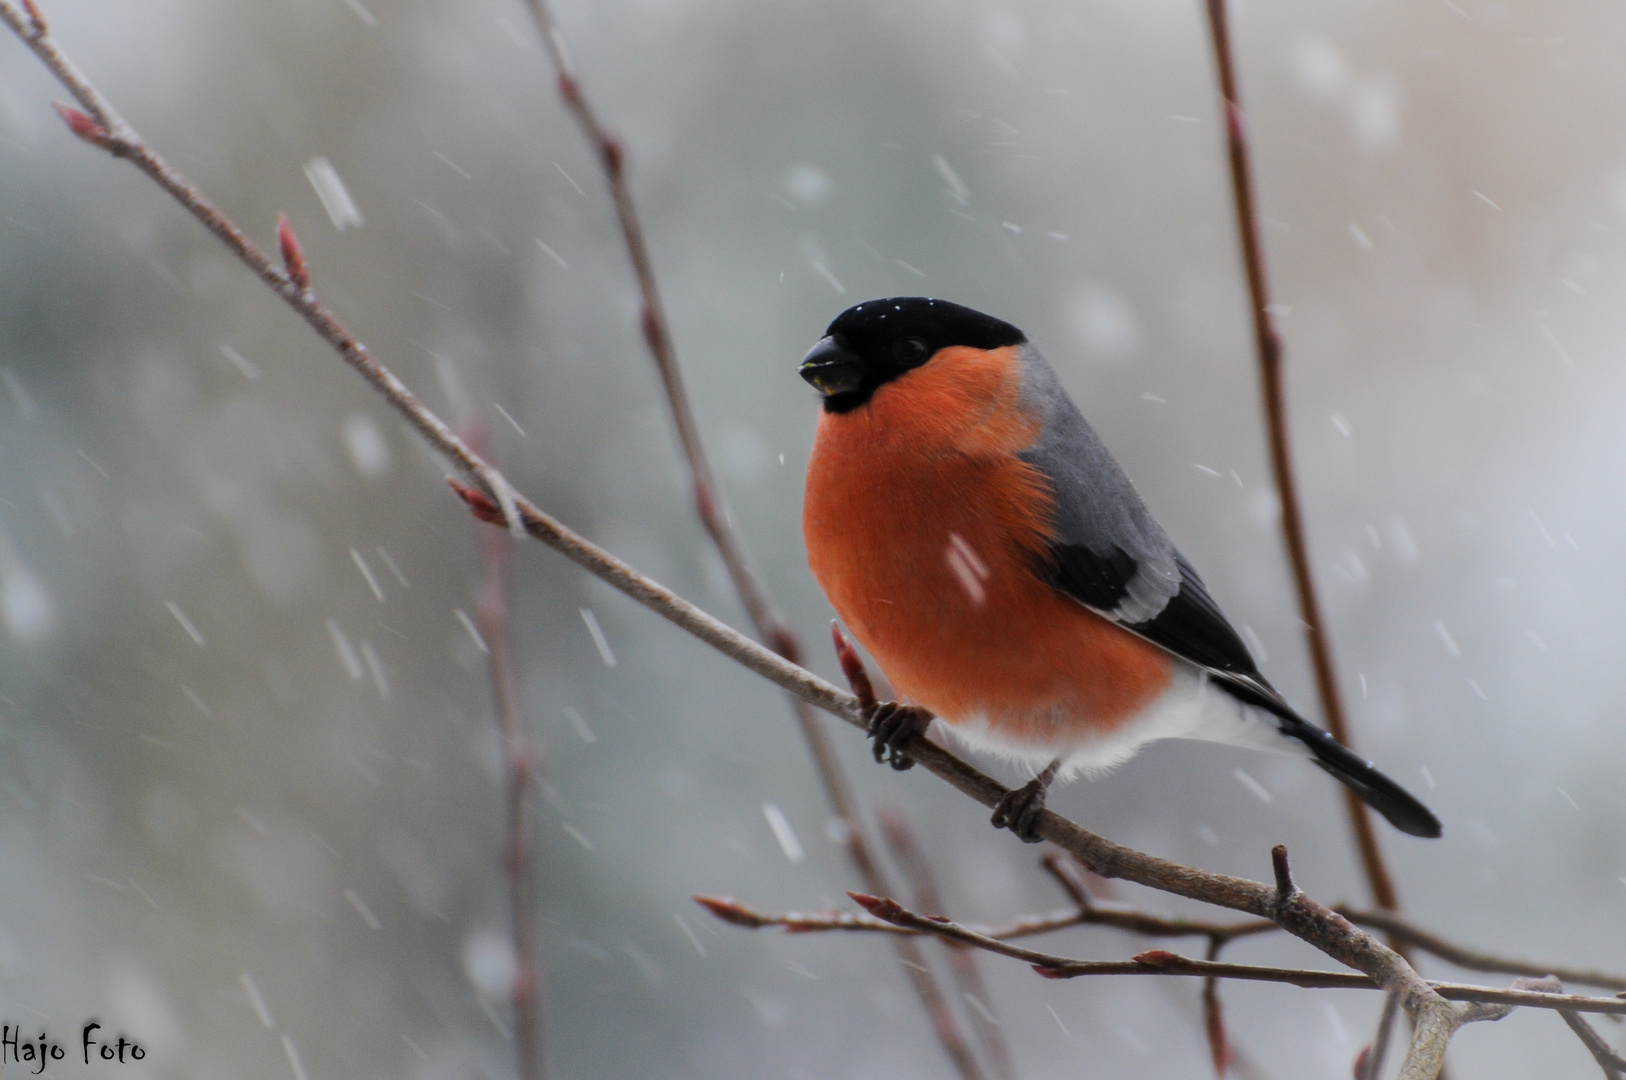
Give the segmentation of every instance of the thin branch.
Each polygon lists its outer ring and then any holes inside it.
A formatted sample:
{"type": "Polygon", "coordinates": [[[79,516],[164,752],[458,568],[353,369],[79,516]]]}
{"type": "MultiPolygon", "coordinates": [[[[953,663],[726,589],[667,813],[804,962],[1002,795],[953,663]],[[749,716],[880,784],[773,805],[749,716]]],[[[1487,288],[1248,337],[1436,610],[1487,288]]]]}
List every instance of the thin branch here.
{"type": "MultiPolygon", "coordinates": [[[[1049,853],[1042,860],[1078,906],[1074,909],[1021,917],[997,924],[967,924],[967,928],[985,937],[1008,941],[1084,925],[1105,925],[1151,938],[1203,937],[1223,944],[1244,937],[1281,930],[1270,920],[1218,922],[1166,916],[1114,902],[1095,899],[1085,891],[1075,863],[1064,857],[1049,853]]],[[[1391,913],[1340,907],[1335,912],[1356,925],[1370,927],[1407,940],[1422,951],[1469,970],[1524,976],[1536,971],[1570,974],[1556,976],[1566,982],[1619,990],[1626,979],[1618,975],[1537,964],[1466,949],[1418,927],[1391,913]]],[[[751,928],[778,926],[794,933],[853,931],[899,934],[920,933],[886,921],[847,912],[763,914],[731,899],[696,897],[721,918],[751,928]]]]}
{"type": "MultiPolygon", "coordinates": [[[[586,96],[560,27],[545,0],[526,0],[556,73],[560,96],[598,158],[641,296],[640,329],[660,379],[692,482],[695,512],[719,553],[735,591],[760,639],[786,660],[800,664],[804,652],[796,633],[777,611],[731,521],[724,494],[711,467],[685,386],[648,246],[627,179],[625,147],[600,121],[586,96]]],[[[846,851],[866,889],[891,892],[895,887],[870,849],[851,784],[831,747],[822,720],[808,703],[791,695],[789,703],[842,834],[846,851]]],[[[967,1080],[980,1080],[980,1071],[967,1049],[935,976],[912,944],[900,940],[895,946],[949,1054],[967,1080]]],[[[990,1053],[998,1060],[998,1047],[989,1044],[990,1053]]]]}
{"type": "MultiPolygon", "coordinates": [[[[1356,972],[1323,971],[1227,963],[1193,959],[1163,950],[1144,951],[1127,961],[1087,961],[1041,952],[985,936],[966,926],[938,917],[921,915],[890,899],[850,893],[852,899],[878,920],[1029,963],[1043,978],[1058,979],[1099,976],[1164,975],[1281,983],[1307,988],[1338,989],[1383,989],[1378,980],[1356,972]]],[[[1562,1011],[1626,1015],[1626,999],[1557,994],[1528,988],[1532,980],[1518,979],[1508,988],[1434,981],[1426,984],[1447,1000],[1494,1006],[1526,1006],[1562,1011]]]]}
{"type": "MultiPolygon", "coordinates": [[[[1576,1010],[1560,1010],[1560,1016],[1585,1046],[1604,1073],[1606,1080],[1623,1080],[1626,1076],[1626,1059],[1616,1052],[1576,1010]]],[[[1555,994],[1562,993],[1562,981],[1552,975],[1540,978],[1521,979],[1517,983],[1522,989],[1555,994]]]]}
{"type": "Polygon", "coordinates": [[[1456,944],[1418,927],[1393,912],[1339,908],[1337,912],[1359,925],[1381,931],[1386,935],[1465,970],[1540,978],[1551,974],[1564,982],[1626,992],[1626,976],[1587,969],[1538,964],[1505,957],[1456,944]]]}
{"type": "MultiPolygon", "coordinates": [[[[1038,933],[1073,925],[1107,925],[1146,936],[1178,937],[1197,936],[1224,943],[1243,937],[1280,930],[1280,926],[1268,919],[1225,923],[1165,916],[1144,911],[1125,904],[1097,899],[1091,896],[1076,861],[1070,858],[1052,853],[1041,858],[1041,864],[1056,880],[1078,907],[1071,920],[1063,922],[1058,915],[1021,918],[1007,925],[1013,928],[1034,927],[1026,933],[1038,933]],[[1047,920],[1054,925],[1045,926],[1047,920]]],[[[995,937],[1015,937],[1016,933],[991,933],[995,937]]]]}
{"type": "Polygon", "coordinates": [[[1626,1059],[1614,1051],[1576,1011],[1560,1011],[1562,1018],[1592,1054],[1604,1073],[1607,1080],[1622,1080],[1626,1075],[1626,1059]]]}
{"type": "MultiPolygon", "coordinates": [[[[488,529],[480,531],[481,561],[485,579],[479,588],[476,615],[483,645],[486,649],[502,758],[506,804],[506,836],[502,860],[509,896],[512,948],[517,962],[512,994],[517,1075],[522,1080],[543,1080],[543,1024],[540,1005],[540,976],[532,921],[531,874],[529,863],[529,792],[539,764],[537,752],[529,738],[514,674],[508,602],[512,541],[506,533],[488,529]]],[[[479,446],[482,432],[474,431],[468,441],[479,446]]]]}
{"type": "MultiPolygon", "coordinates": [[[[1269,438],[1270,457],[1281,506],[1281,520],[1322,710],[1330,734],[1346,746],[1353,746],[1346,721],[1327,632],[1315,589],[1289,440],[1282,346],[1271,316],[1263,248],[1254,197],[1249,156],[1233,60],[1225,0],[1205,0],[1224,108],[1232,186],[1251,308],[1269,438]]],[[[1377,839],[1368,808],[1351,789],[1344,788],[1344,800],[1368,885],[1378,908],[1399,910],[1398,896],[1377,839]]]]}
{"type": "MultiPolygon", "coordinates": [[[[993,1010],[993,1002],[978,968],[974,950],[950,945],[948,958],[951,973],[960,992],[971,1006],[971,1026],[994,1072],[1004,1080],[1015,1080],[1016,1074],[1013,1058],[993,1010]]],[[[912,889],[916,905],[928,911],[940,911],[944,908],[933,871],[900,808],[881,808],[878,817],[883,837],[912,889]]]]}
{"type": "Polygon", "coordinates": [[[1400,997],[1392,992],[1387,994],[1373,1042],[1361,1051],[1356,1067],[1356,1080],[1379,1080],[1400,1007],[1400,997]]]}
{"type": "MultiPolygon", "coordinates": [[[[1208,1041],[1212,1063],[1217,1079],[1224,1080],[1231,1062],[1232,1056],[1221,1002],[1218,991],[1219,979],[1211,974],[1204,979],[1201,1000],[1203,1010],[1205,1034],[1208,1041]]],[[[1210,939],[1206,960],[1211,963],[1217,962],[1225,943],[1218,939],[1210,939]]]]}

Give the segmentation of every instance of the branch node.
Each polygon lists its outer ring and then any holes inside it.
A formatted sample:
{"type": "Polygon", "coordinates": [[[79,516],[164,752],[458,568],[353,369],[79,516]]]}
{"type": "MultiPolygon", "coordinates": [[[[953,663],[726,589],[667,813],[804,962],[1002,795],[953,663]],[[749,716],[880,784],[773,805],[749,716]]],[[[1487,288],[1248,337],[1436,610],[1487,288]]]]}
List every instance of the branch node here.
{"type": "Polygon", "coordinates": [[[579,108],[583,101],[579,81],[571,73],[562,71],[558,78],[558,88],[560,96],[569,107],[573,109],[579,108]]]}
{"type": "Polygon", "coordinates": [[[54,102],[54,108],[73,134],[85,142],[97,148],[109,151],[113,150],[111,135],[107,127],[79,109],[61,102],[54,102]]]}
{"type": "Polygon", "coordinates": [[[1292,878],[1288,860],[1287,846],[1278,844],[1272,850],[1271,855],[1279,902],[1285,903],[1298,895],[1299,891],[1292,878]]]}
{"type": "Polygon", "coordinates": [[[693,489],[696,512],[702,521],[708,524],[714,524],[717,520],[715,495],[710,486],[703,477],[696,476],[693,489]]]}
{"type": "Polygon", "coordinates": [[[1184,959],[1171,951],[1158,949],[1150,950],[1132,956],[1134,962],[1143,966],[1158,969],[1166,969],[1174,967],[1184,959]]]}
{"type": "Polygon", "coordinates": [[[660,316],[652,305],[646,303],[641,307],[640,318],[640,328],[647,345],[653,352],[660,353],[662,349],[663,336],[660,316]]]}
{"type": "Polygon", "coordinates": [[[622,175],[625,158],[625,153],[623,145],[617,137],[610,135],[605,135],[601,141],[600,150],[605,169],[609,176],[614,180],[619,181],[622,175]]]}
{"type": "Polygon", "coordinates": [[[23,6],[30,20],[31,26],[36,38],[43,36],[48,33],[48,27],[43,15],[34,0],[22,0],[23,6]]]}

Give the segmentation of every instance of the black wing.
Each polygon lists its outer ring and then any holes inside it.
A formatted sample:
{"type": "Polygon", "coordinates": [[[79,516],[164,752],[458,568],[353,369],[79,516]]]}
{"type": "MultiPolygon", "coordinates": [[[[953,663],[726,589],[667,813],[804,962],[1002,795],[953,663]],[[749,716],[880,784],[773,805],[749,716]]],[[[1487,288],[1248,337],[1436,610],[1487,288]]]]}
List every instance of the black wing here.
{"type": "MultiPolygon", "coordinates": [[[[1179,575],[1179,587],[1153,618],[1138,622],[1118,621],[1120,625],[1177,656],[1209,671],[1219,686],[1249,704],[1259,705],[1282,717],[1303,722],[1259,672],[1241,638],[1225,618],[1188,561],[1176,551],[1172,553],[1179,575]]],[[[1139,571],[1136,559],[1118,547],[1105,557],[1082,545],[1054,545],[1050,551],[1052,565],[1046,577],[1051,585],[1094,610],[1111,614],[1127,594],[1129,581],[1139,571]]]]}

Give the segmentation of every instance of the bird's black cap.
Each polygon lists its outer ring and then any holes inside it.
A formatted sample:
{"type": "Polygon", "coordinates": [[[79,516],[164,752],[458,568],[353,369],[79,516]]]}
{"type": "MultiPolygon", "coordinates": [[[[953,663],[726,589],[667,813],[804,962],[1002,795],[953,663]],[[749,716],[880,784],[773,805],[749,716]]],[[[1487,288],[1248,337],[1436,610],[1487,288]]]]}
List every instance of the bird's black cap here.
{"type": "Polygon", "coordinates": [[[897,297],[867,301],[846,310],[830,324],[823,339],[805,357],[799,373],[823,393],[825,410],[838,413],[847,412],[864,404],[879,386],[926,362],[940,350],[952,346],[991,349],[1026,343],[1026,336],[1016,327],[970,308],[942,300],[919,297],[897,297]]]}

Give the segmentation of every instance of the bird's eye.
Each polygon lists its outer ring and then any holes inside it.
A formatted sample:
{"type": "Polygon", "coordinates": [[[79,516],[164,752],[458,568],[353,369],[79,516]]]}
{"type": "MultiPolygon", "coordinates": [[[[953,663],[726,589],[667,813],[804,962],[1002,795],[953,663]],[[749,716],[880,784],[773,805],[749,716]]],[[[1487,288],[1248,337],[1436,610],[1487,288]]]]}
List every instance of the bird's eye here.
{"type": "Polygon", "coordinates": [[[915,366],[925,361],[928,355],[928,347],[921,339],[911,337],[898,340],[894,347],[894,354],[899,361],[908,366],[915,366]]]}

